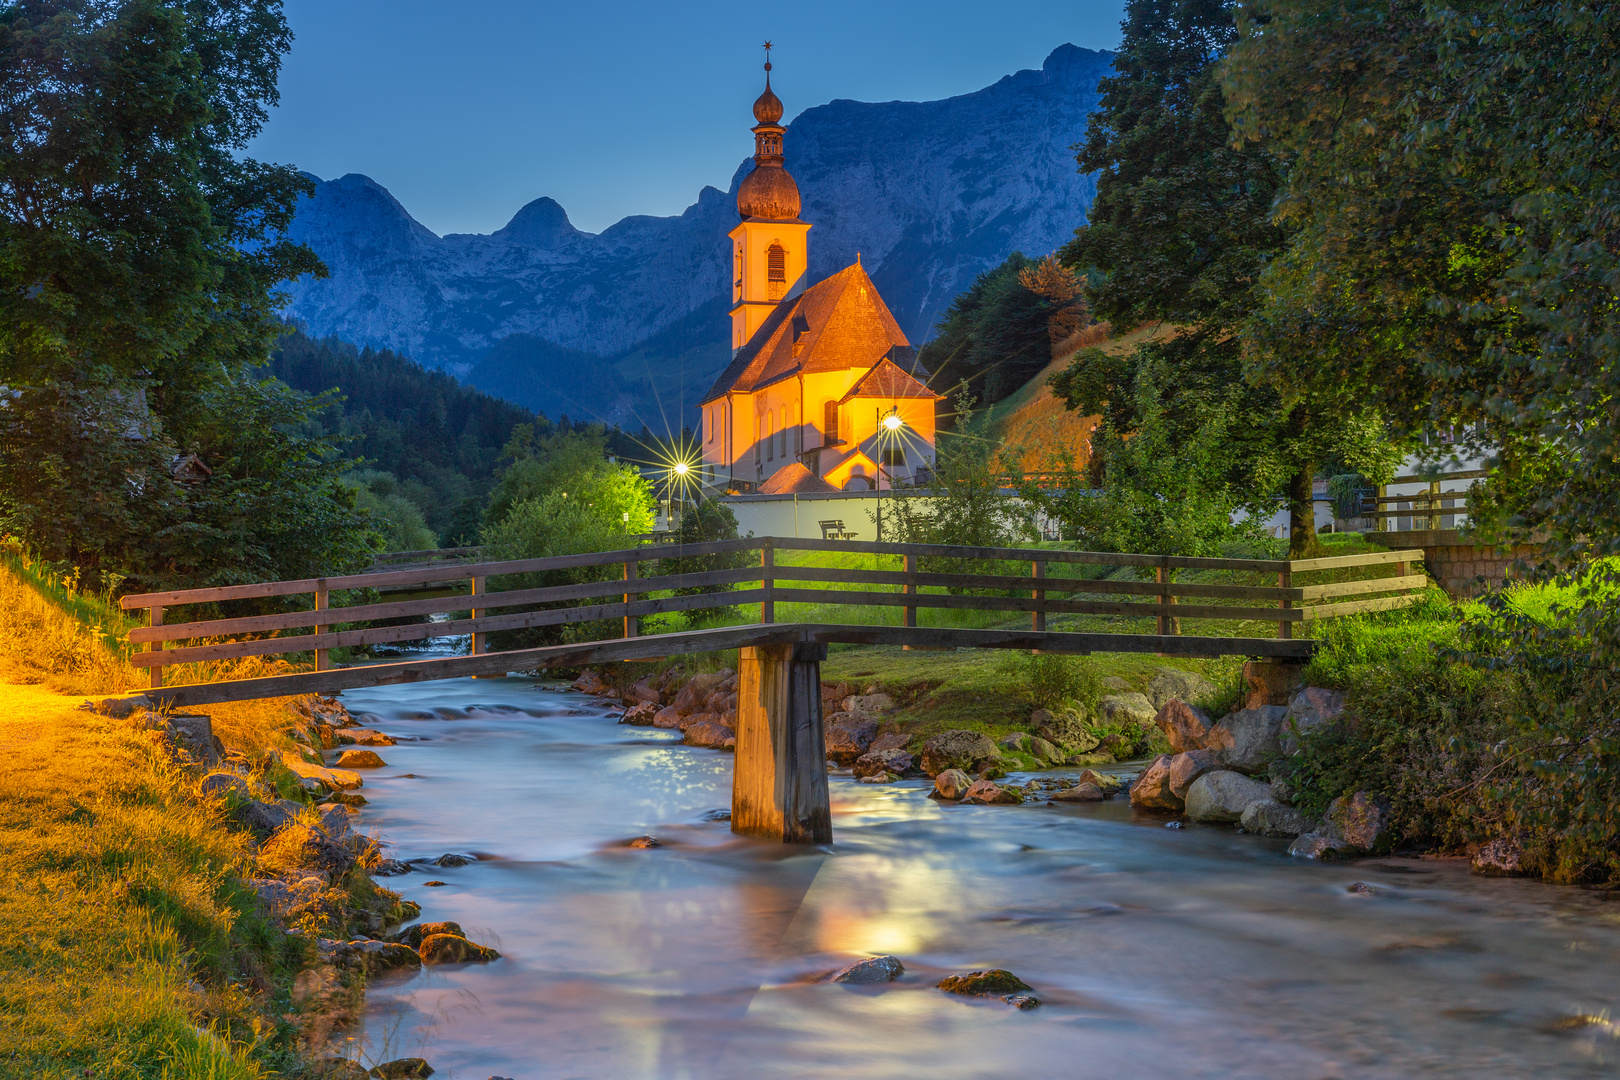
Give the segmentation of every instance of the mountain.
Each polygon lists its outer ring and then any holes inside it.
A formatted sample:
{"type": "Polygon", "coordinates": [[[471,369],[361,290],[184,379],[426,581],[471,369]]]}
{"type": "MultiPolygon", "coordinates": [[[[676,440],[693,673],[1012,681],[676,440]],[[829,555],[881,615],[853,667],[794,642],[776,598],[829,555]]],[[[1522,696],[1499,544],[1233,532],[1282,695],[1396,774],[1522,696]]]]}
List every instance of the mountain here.
{"type": "MultiPolygon", "coordinates": [[[[332,276],[293,282],[286,314],[315,334],[401,352],[541,411],[636,424],[686,412],[729,358],[727,317],[729,248],[724,234],[737,222],[734,191],[753,163],[745,158],[726,193],[705,186],[692,206],[676,217],[629,216],[597,235],[574,229],[562,207],[547,197],[530,202],[494,234],[432,234],[379,184],[357,173],[324,183],[301,205],[290,234],[319,253],[332,276]]],[[[785,161],[804,196],[803,218],[812,222],[809,275],[818,281],[860,257],[908,336],[920,344],[956,294],[1015,250],[1039,256],[1058,248],[1082,222],[1095,190],[1091,177],[1077,173],[1072,150],[1098,100],[1097,82],[1112,69],[1113,54],[1063,45],[1050,54],[1039,71],[1019,71],[980,91],[939,101],[872,103],[839,100],[805,110],[788,126],[785,161]]]]}

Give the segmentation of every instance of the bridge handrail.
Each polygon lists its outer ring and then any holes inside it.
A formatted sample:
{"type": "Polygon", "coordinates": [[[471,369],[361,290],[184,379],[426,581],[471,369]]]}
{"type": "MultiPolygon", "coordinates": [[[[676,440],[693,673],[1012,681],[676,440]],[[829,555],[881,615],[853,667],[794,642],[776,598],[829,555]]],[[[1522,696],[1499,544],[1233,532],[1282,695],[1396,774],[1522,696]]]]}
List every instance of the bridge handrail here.
{"type": "Polygon", "coordinates": [[[906,627],[915,628],[917,608],[1028,612],[1032,631],[1044,632],[1047,613],[1157,617],[1160,635],[1177,635],[1179,617],[1275,622],[1279,638],[1291,637],[1293,624],[1330,616],[1405,606],[1428,584],[1425,575],[1407,573],[1407,565],[1423,558],[1421,549],[1297,560],[1216,559],[1034,548],[1012,548],[751,537],[739,540],[646,547],[534,559],[469,563],[401,571],[131,595],[122,599],[124,609],[148,608],[151,625],[130,630],[128,641],[150,647],[130,662],[152,669],[153,686],[160,686],[165,665],[313,650],[318,671],[326,670],[329,649],[470,633],[476,655],[490,632],[576,622],[624,619],[624,637],[638,636],[637,619],[654,614],[760,603],[762,624],[774,623],[775,602],[901,607],[906,627]],[[313,593],[315,606],[308,610],[172,623],[163,621],[166,606],[313,593]],[[622,563],[624,578],[488,592],[487,578],[622,563]],[[417,599],[331,607],[331,591],[391,584],[441,585],[466,581],[471,589],[417,599]],[[798,566],[775,562],[775,552],[796,550],[904,556],[904,570],[868,570],[798,566]],[[639,566],[672,558],[760,551],[758,566],[640,577],[639,566]],[[1046,576],[1051,562],[1155,568],[1156,581],[1118,581],[1046,576]],[[926,557],[1029,563],[1031,575],[918,571],[916,559],[926,557]],[[1396,563],[1395,576],[1308,586],[1293,586],[1293,573],[1396,563]],[[1277,586],[1173,581],[1174,569],[1238,570],[1277,575],[1277,586]],[[336,625],[465,612],[468,616],[441,622],[335,630],[336,625]],[[315,633],[165,648],[163,643],[310,628],[315,633]],[[781,581],[898,587],[901,591],[793,588],[781,581]],[[754,584],[752,589],[639,599],[648,593],[754,584]],[[1275,607],[1179,603],[1183,598],[1265,602],[1275,607]],[[1375,593],[1399,594],[1304,607],[1294,605],[1375,593]],[[563,608],[556,604],[607,596],[618,599],[563,608]],[[955,593],[920,593],[922,588],[945,588],[955,593]],[[1109,599],[1073,599],[1078,594],[1096,594],[1109,599]]]}

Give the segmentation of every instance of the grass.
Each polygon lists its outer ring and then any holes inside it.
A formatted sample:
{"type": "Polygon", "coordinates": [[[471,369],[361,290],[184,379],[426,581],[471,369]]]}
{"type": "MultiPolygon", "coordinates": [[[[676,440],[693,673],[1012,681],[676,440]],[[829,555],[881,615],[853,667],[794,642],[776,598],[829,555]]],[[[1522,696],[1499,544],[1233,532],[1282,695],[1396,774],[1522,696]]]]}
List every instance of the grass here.
{"type": "Polygon", "coordinates": [[[0,878],[0,1076],[261,1078],[269,1073],[255,1060],[278,1025],[266,1020],[256,998],[272,991],[277,975],[299,960],[285,936],[258,917],[240,873],[252,862],[247,839],[223,826],[220,811],[192,798],[189,777],[172,764],[157,736],[134,724],[78,710],[74,701],[37,686],[0,686],[0,849],[6,853],[6,874],[0,878]]]}
{"type": "MultiPolygon", "coordinates": [[[[107,615],[107,604],[56,582],[9,550],[0,556],[0,821],[5,873],[0,876],[0,1078],[129,1078],[133,1080],[246,1080],[317,1075],[299,1044],[319,1050],[321,1038],[355,1003],[341,994],[294,1006],[290,988],[307,961],[307,935],[292,936],[263,918],[245,878],[261,874],[249,836],[229,825],[224,804],[198,799],[193,771],[178,764],[143,713],[122,721],[79,708],[80,696],[116,693],[144,684],[144,672],[130,668],[105,638],[106,621],[87,625],[79,619],[107,615]]],[[[291,748],[289,698],[211,706],[215,734],[254,761],[291,748]]],[[[392,912],[398,900],[357,872],[337,885],[310,932],[342,934],[341,922],[358,908],[392,912]]],[[[254,774],[269,799],[284,769],[254,774]]],[[[297,784],[284,782],[282,794],[297,793],[297,784]]]]}

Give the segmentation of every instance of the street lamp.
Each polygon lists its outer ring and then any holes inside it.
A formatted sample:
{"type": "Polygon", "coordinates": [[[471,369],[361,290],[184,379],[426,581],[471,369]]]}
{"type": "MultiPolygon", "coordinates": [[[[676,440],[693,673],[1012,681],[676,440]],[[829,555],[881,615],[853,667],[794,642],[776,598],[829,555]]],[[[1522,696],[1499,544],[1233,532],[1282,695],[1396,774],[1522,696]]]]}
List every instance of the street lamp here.
{"type": "Polygon", "coordinates": [[[877,499],[876,520],[877,542],[882,543],[881,498],[881,488],[886,448],[898,440],[900,431],[904,427],[904,422],[896,407],[892,407],[890,412],[880,418],[879,429],[879,451],[877,465],[877,499]]]}

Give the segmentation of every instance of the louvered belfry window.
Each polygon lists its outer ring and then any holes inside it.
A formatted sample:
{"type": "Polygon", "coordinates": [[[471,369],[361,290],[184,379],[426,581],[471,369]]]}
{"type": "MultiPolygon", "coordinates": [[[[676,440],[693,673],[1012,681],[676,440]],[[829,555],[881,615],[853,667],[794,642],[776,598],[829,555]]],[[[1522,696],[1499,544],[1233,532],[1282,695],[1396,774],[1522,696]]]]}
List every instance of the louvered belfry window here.
{"type": "Polygon", "coordinates": [[[785,265],[786,251],[778,244],[773,243],[767,250],[767,261],[768,281],[785,283],[786,277],[786,269],[785,265]]]}

